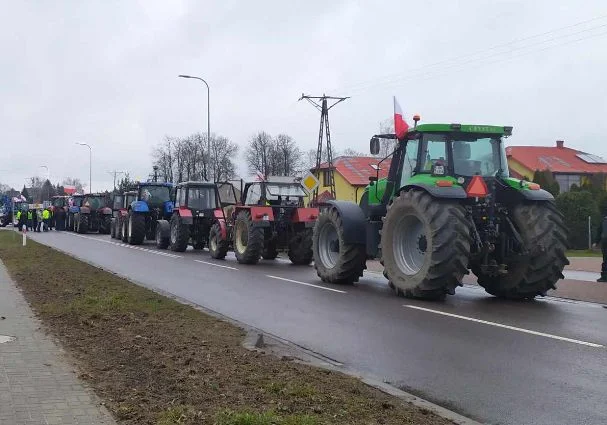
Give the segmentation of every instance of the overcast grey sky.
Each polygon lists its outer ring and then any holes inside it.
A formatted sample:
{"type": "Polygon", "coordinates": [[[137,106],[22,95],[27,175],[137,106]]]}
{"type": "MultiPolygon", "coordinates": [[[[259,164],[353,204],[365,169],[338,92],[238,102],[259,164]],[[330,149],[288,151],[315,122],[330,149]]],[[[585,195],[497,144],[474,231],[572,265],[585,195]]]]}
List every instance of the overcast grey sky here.
{"type": "Polygon", "coordinates": [[[75,145],[76,140],[93,146],[93,190],[112,188],[108,170],[128,170],[133,178],[145,178],[150,171],[152,147],[165,135],[182,136],[206,129],[206,90],[200,82],[176,78],[181,73],[203,76],[211,85],[211,130],[244,146],[251,135],[260,130],[290,133],[304,150],[316,146],[319,115],[309,104],[296,101],[302,93],[353,96],[330,112],[333,145],[367,151],[369,137],[378,130],[378,122],[392,115],[391,95],[396,95],[408,117],[417,111],[425,122],[459,122],[515,126],[509,144],[553,144],[556,139],[566,139],[566,145],[607,157],[607,5],[604,0],[574,2],[549,0],[503,1],[341,1],[337,0],[275,1],[22,1],[1,0],[0,37],[1,158],[0,181],[20,189],[28,176],[46,174],[40,165],[48,165],[53,183],[71,175],[88,182],[88,149],[75,145]],[[593,19],[593,21],[534,38],[527,37],[593,19]],[[517,43],[495,47],[519,39],[517,43]]]}

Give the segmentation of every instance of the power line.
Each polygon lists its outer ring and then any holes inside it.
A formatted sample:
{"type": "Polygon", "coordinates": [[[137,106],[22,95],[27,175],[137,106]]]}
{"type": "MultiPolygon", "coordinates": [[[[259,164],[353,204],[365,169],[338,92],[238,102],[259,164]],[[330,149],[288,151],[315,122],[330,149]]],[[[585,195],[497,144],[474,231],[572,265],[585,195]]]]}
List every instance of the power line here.
{"type": "Polygon", "coordinates": [[[113,186],[114,192],[116,189],[116,179],[118,174],[125,174],[127,173],[123,171],[119,171],[113,170],[115,171],[109,171],[107,172],[108,174],[113,175],[113,186]]]}
{"type": "MultiPolygon", "coordinates": [[[[452,66],[459,64],[451,62],[458,61],[460,65],[462,59],[475,58],[464,62],[469,63],[479,60],[483,60],[487,57],[478,57],[481,53],[490,52],[494,50],[509,46],[555,33],[607,18],[607,14],[596,17],[552,30],[502,43],[470,53],[445,59],[418,67],[409,69],[407,72],[387,75],[371,80],[344,86],[346,88],[350,90],[365,90],[375,86],[393,82],[410,76],[410,73],[416,71],[423,71],[427,73],[428,69],[445,64],[449,64],[452,66]]],[[[607,26],[607,24],[603,24],[572,33],[567,33],[526,45],[515,47],[505,51],[493,53],[490,57],[510,53],[548,42],[595,30],[607,26]]]]}

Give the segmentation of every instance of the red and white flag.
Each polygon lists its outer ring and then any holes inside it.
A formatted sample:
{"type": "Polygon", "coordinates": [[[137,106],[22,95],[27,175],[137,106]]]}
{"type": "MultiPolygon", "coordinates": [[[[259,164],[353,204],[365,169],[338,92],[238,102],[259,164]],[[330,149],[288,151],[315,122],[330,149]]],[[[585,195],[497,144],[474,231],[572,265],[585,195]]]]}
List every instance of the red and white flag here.
{"type": "Polygon", "coordinates": [[[403,113],[401,107],[394,95],[394,120],[395,132],[398,139],[401,140],[405,138],[407,131],[408,133],[409,126],[403,117],[403,113]]]}

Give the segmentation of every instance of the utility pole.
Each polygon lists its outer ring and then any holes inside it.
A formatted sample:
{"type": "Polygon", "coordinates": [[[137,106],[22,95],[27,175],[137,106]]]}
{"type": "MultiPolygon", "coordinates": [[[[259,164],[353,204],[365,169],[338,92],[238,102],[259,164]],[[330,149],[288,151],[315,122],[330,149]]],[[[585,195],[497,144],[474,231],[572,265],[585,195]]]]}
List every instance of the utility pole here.
{"type": "MultiPolygon", "coordinates": [[[[327,151],[329,184],[331,195],[334,200],[336,196],[333,161],[328,112],[331,108],[350,97],[335,97],[323,95],[324,96],[310,96],[303,94],[299,100],[305,99],[317,109],[321,112],[320,126],[318,140],[316,159],[316,164],[314,173],[320,180],[320,166],[322,162],[322,157],[323,135],[326,134],[326,147],[327,151]]],[[[313,202],[316,203],[318,196],[318,188],[314,191],[313,202]]],[[[327,186],[326,180],[323,185],[327,186]]]]}
{"type": "Polygon", "coordinates": [[[106,172],[113,176],[113,189],[115,193],[116,187],[116,181],[117,175],[122,174],[127,174],[125,173],[127,172],[114,170],[115,171],[110,171],[106,172]]]}

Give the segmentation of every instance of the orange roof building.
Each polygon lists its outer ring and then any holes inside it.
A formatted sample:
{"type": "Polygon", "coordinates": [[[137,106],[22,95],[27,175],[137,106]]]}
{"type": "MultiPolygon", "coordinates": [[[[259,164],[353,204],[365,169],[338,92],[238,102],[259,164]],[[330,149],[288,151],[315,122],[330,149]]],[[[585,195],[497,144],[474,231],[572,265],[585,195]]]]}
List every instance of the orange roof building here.
{"type": "MultiPolygon", "coordinates": [[[[341,200],[347,200],[359,203],[365,187],[369,184],[369,177],[379,175],[379,178],[386,177],[390,166],[390,159],[387,159],[378,165],[380,159],[375,157],[359,156],[342,156],[334,159],[333,163],[335,184],[336,188],[336,199],[341,200]]],[[[320,182],[318,193],[330,192],[329,170],[328,163],[321,164],[320,175],[316,176],[320,182]]]]}
{"type": "Polygon", "coordinates": [[[579,186],[587,181],[588,177],[598,174],[607,174],[607,161],[599,156],[565,147],[564,141],[560,140],[553,146],[511,146],[506,148],[506,153],[511,176],[518,178],[532,179],[535,171],[551,170],[559,184],[561,192],[569,191],[573,184],[579,186]]]}

